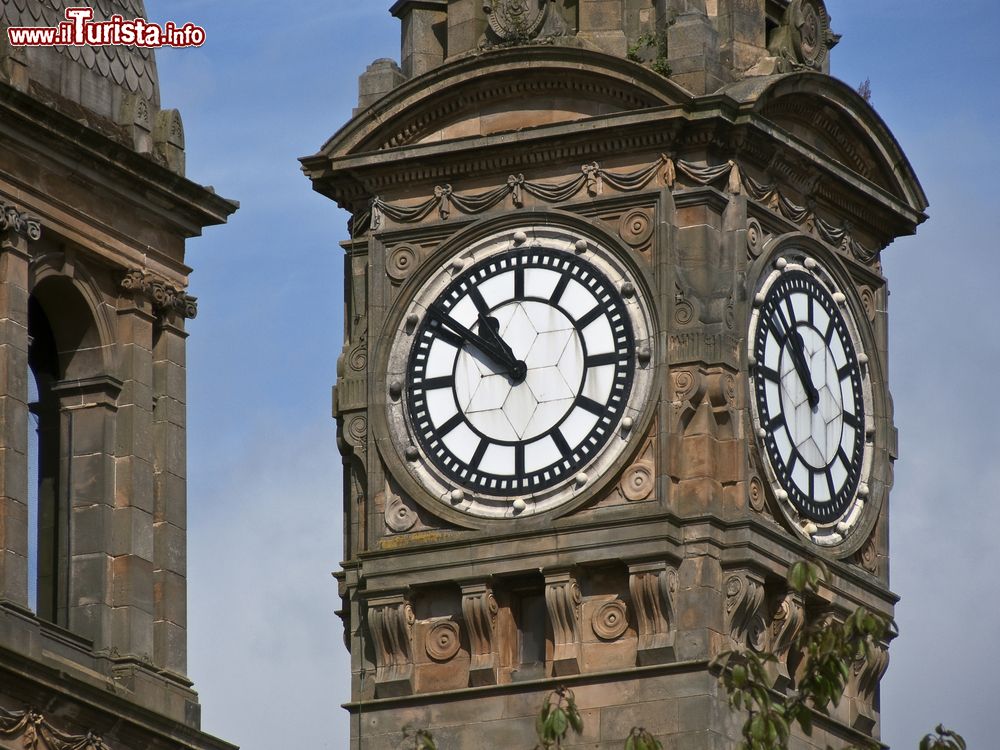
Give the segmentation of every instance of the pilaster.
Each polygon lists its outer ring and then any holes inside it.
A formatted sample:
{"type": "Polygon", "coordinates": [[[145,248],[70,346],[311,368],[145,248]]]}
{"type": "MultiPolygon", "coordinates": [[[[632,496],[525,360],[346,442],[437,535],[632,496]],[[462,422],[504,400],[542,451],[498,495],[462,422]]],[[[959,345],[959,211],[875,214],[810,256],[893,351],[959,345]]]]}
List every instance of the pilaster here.
{"type": "Polygon", "coordinates": [[[153,349],[153,385],[155,404],[153,413],[154,571],[154,661],[157,665],[184,675],[187,667],[186,629],[187,625],[186,594],[186,337],[183,316],[174,312],[163,316],[157,328],[153,349]]]}
{"type": "Polygon", "coordinates": [[[0,200],[0,599],[24,607],[28,607],[28,479],[27,475],[28,371],[28,287],[29,243],[40,236],[40,227],[37,221],[22,213],[18,208],[0,200]]]}

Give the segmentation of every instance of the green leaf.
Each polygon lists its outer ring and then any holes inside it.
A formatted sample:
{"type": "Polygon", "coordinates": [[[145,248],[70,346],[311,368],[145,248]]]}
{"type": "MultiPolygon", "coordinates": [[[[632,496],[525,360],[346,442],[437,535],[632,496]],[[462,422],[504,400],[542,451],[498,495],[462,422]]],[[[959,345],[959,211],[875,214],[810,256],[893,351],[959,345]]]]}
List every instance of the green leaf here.
{"type": "Polygon", "coordinates": [[[555,736],[561,738],[565,736],[568,728],[568,721],[565,710],[557,706],[552,713],[552,722],[551,726],[555,736]]]}
{"type": "Polygon", "coordinates": [[[578,710],[576,710],[575,704],[571,703],[568,715],[569,722],[574,731],[578,734],[582,734],[583,730],[583,723],[582,718],[578,710]]]}
{"type": "Polygon", "coordinates": [[[787,582],[790,588],[797,593],[801,593],[805,590],[808,578],[808,572],[806,568],[806,564],[802,562],[796,562],[789,570],[787,576],[787,582]]]}

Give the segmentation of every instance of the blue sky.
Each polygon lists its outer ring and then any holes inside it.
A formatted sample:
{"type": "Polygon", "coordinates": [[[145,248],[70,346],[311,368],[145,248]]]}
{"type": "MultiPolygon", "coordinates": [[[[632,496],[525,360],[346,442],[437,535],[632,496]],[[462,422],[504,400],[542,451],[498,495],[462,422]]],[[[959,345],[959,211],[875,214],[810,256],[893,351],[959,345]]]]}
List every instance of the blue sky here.
{"type": "MultiPolygon", "coordinates": [[[[152,19],[195,22],[208,30],[204,48],[158,52],[163,105],[180,108],[186,125],[188,176],[243,204],[226,228],[211,228],[188,245],[192,293],[200,298],[199,317],[189,325],[190,674],[202,696],[204,729],[252,750],[284,747],[291,736],[301,747],[346,748],[347,655],[342,644],[333,571],[341,558],[339,463],[329,405],[342,329],[342,253],[337,244],[346,234],[346,215],[310,189],[296,158],[313,152],[351,116],[358,76],[374,58],[398,57],[399,29],[386,1],[308,0],[280,8],[265,0],[148,1],[152,19]]],[[[833,73],[853,85],[870,78],[874,106],[894,131],[929,195],[931,219],[914,238],[899,240],[883,255],[891,290],[891,378],[901,442],[891,509],[892,586],[903,598],[896,612],[900,630],[883,687],[883,734],[894,748],[915,748],[920,736],[940,720],[964,733],[972,748],[991,746],[993,702],[1000,689],[996,615],[1000,583],[989,562],[1000,527],[997,388],[1000,255],[994,229],[1000,54],[994,40],[1000,8],[990,0],[943,3],[920,0],[826,0],[842,42],[833,52],[833,73]]]]}

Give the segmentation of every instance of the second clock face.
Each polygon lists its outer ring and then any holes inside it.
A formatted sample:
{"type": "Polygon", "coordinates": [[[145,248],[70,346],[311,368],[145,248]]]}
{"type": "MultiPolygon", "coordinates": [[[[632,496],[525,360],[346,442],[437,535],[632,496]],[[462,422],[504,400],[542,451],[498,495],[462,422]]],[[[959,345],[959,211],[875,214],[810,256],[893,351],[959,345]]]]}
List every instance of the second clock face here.
{"type": "Polygon", "coordinates": [[[801,266],[788,266],[766,289],[757,314],[751,342],[752,378],[756,414],[767,457],[780,487],[801,516],[818,523],[833,523],[845,517],[856,499],[862,479],[866,440],[864,378],[857,344],[842,308],[820,276],[801,266]]]}
{"type": "Polygon", "coordinates": [[[535,245],[492,254],[461,271],[445,289],[428,301],[426,313],[416,331],[407,364],[406,407],[412,431],[428,459],[458,487],[494,496],[523,497],[563,483],[598,455],[613,436],[631,395],[635,368],[635,333],[624,299],[602,270],[577,253],[535,245]]]}

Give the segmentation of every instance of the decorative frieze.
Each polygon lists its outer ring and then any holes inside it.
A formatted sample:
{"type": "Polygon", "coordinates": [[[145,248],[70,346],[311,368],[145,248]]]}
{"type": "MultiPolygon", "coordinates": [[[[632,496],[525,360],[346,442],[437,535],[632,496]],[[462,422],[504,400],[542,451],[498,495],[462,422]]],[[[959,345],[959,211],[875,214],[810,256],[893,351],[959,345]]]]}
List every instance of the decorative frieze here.
{"type": "Polygon", "coordinates": [[[134,269],[125,273],[120,282],[120,288],[127,294],[133,296],[142,295],[147,297],[158,314],[165,314],[169,312],[175,312],[185,318],[192,319],[197,316],[197,298],[189,295],[177,287],[145,270],[139,269],[134,269]]]}
{"type": "Polygon", "coordinates": [[[462,586],[462,612],[468,632],[471,655],[469,682],[470,686],[492,685],[497,683],[497,669],[495,636],[499,606],[488,583],[470,583],[462,586]]]}
{"type": "Polygon", "coordinates": [[[676,626],[673,607],[673,601],[678,585],[677,571],[663,562],[629,564],[629,588],[638,629],[638,645],[637,660],[639,665],[645,665],[671,662],[675,660],[674,641],[676,626]]]}
{"type": "Polygon", "coordinates": [[[580,670],[581,614],[582,594],[578,584],[570,572],[554,572],[545,575],[545,597],[553,638],[552,672],[556,676],[578,674],[580,670]]]}
{"type": "MultiPolygon", "coordinates": [[[[431,196],[421,203],[414,205],[390,203],[376,197],[372,200],[370,214],[358,217],[353,230],[381,231],[387,218],[398,223],[415,223],[423,220],[436,210],[441,220],[447,220],[455,210],[466,215],[475,215],[494,208],[510,196],[512,208],[523,208],[525,193],[549,204],[563,203],[584,190],[591,196],[603,195],[605,184],[623,193],[642,190],[655,180],[664,187],[673,189],[681,177],[694,185],[707,186],[725,182],[725,191],[735,195],[743,193],[799,226],[802,231],[813,234],[863,263],[870,264],[877,259],[878,252],[870,250],[853,237],[851,223],[846,221],[839,227],[816,215],[814,203],[799,205],[780,192],[776,185],[758,182],[748,175],[732,159],[717,165],[701,165],[662,154],[658,160],[634,171],[622,173],[605,170],[596,162],[583,164],[579,175],[560,182],[533,182],[521,174],[509,176],[505,183],[493,189],[473,194],[460,193],[449,184],[436,186],[431,196]]],[[[639,211],[623,216],[620,232],[624,240],[634,246],[641,245],[652,231],[648,216],[639,211]]],[[[751,257],[757,257],[767,236],[759,221],[751,218],[748,223],[747,242],[751,257]]],[[[404,273],[407,265],[404,259],[401,268],[394,268],[390,275],[404,273]]]]}
{"type": "Polygon", "coordinates": [[[368,600],[368,624],[375,647],[376,662],[375,697],[387,697],[413,694],[413,684],[412,632],[415,616],[410,604],[402,594],[368,600]]]}
{"type": "Polygon", "coordinates": [[[72,735],[58,729],[41,713],[31,708],[20,711],[8,711],[0,707],[0,739],[19,741],[19,746],[33,750],[113,750],[92,730],[83,735],[72,735]]]}

